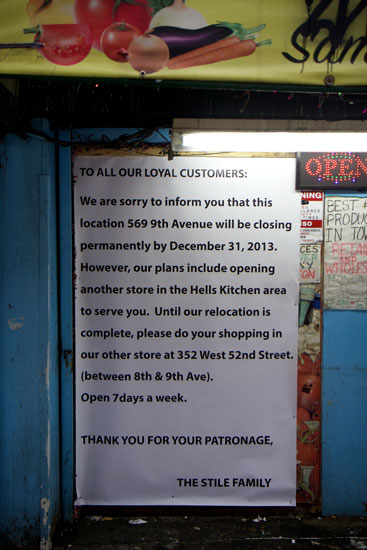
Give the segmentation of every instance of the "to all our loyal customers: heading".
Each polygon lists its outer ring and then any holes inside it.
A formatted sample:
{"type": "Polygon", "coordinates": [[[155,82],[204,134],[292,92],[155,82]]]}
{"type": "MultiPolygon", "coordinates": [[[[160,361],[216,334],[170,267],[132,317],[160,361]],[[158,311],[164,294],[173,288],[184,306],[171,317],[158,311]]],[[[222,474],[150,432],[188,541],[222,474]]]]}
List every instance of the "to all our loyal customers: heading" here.
{"type": "Polygon", "coordinates": [[[178,172],[173,168],[147,168],[143,169],[138,167],[128,168],[122,167],[118,168],[110,167],[100,167],[96,169],[89,167],[80,167],[80,176],[97,177],[114,177],[155,178],[175,178],[179,177],[186,178],[213,178],[217,179],[224,178],[247,178],[247,172],[243,169],[226,169],[188,168],[181,168],[178,172]]]}

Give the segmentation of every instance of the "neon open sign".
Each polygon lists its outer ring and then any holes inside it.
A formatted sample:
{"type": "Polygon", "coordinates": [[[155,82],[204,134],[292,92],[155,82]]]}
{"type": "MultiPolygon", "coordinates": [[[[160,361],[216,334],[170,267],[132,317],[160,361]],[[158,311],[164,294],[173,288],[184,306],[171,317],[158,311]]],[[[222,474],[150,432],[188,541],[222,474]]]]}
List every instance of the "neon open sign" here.
{"type": "Polygon", "coordinates": [[[347,152],[334,153],[332,152],[324,152],[322,153],[298,153],[297,158],[297,176],[296,185],[297,189],[367,189],[367,153],[347,152]]]}

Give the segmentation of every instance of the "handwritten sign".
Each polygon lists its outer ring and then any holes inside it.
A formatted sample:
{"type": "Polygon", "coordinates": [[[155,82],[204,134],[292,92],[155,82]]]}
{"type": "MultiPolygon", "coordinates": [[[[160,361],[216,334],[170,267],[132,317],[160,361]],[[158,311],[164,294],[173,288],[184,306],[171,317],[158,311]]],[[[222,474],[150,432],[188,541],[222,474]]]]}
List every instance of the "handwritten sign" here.
{"type": "Polygon", "coordinates": [[[340,196],[328,196],[325,202],[325,245],[324,276],[325,285],[324,292],[324,306],[329,309],[367,309],[367,198],[340,196]]]}
{"type": "Polygon", "coordinates": [[[320,270],[321,248],[321,244],[302,244],[300,247],[300,283],[313,283],[320,282],[320,270]]]}

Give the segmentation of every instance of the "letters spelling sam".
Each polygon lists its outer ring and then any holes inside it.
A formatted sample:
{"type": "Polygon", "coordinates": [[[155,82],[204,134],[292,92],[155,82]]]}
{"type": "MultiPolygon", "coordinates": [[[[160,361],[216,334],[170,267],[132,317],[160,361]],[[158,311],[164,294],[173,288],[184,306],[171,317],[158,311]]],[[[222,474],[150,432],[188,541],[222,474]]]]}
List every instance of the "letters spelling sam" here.
{"type": "MultiPolygon", "coordinates": [[[[355,0],[320,0],[316,3],[312,0],[305,0],[308,16],[306,20],[296,28],[291,37],[291,44],[301,55],[296,57],[287,52],[282,52],[283,56],[292,63],[305,63],[311,55],[307,48],[306,38],[316,45],[313,54],[313,60],[317,63],[322,63],[326,61],[331,64],[342,63],[349,52],[350,56],[350,64],[354,63],[359,55],[367,45],[367,37],[364,35],[354,38],[353,34],[348,33],[348,30],[357,19],[361,12],[367,8],[367,0],[361,0],[356,4],[355,0]],[[335,22],[324,13],[329,8],[335,15],[335,22]]],[[[362,60],[367,63],[367,49],[362,60]]]]}

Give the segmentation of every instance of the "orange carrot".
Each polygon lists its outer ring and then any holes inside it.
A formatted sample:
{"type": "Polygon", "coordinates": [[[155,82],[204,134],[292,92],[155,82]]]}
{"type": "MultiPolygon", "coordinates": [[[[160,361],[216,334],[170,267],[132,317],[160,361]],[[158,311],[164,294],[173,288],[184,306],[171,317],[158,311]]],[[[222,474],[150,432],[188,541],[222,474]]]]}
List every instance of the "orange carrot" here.
{"type": "Polygon", "coordinates": [[[244,40],[234,44],[216,49],[207,53],[192,56],[188,59],[184,60],[180,62],[174,63],[168,65],[170,69],[181,69],[201,65],[205,65],[213,63],[232,59],[252,54],[256,49],[256,44],[254,40],[244,40]]]}
{"type": "Polygon", "coordinates": [[[166,68],[170,68],[178,63],[185,62],[190,59],[197,55],[201,55],[209,53],[221,48],[224,47],[230,46],[239,42],[240,42],[240,38],[236,35],[232,35],[221,40],[206,45],[182,54],[176,56],[170,59],[166,68]]]}

